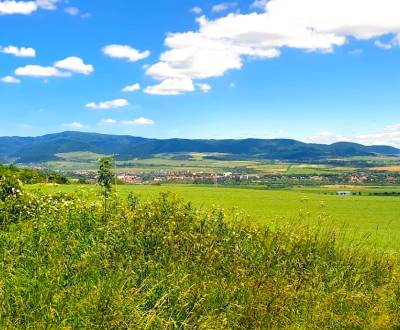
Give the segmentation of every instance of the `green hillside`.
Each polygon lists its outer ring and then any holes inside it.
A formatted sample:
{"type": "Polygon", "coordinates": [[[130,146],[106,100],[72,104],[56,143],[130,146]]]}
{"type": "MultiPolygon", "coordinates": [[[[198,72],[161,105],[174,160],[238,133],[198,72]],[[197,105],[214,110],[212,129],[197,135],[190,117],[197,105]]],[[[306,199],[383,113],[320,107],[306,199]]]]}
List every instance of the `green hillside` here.
{"type": "Polygon", "coordinates": [[[371,156],[382,155],[399,155],[400,151],[396,148],[385,146],[364,146],[359,144],[343,142],[330,145],[314,144],[309,144],[293,140],[283,139],[264,140],[260,139],[228,140],[200,140],[174,139],[160,140],[128,136],[106,135],[94,133],[72,132],[64,132],[45,136],[24,138],[18,137],[0,137],[0,160],[7,161],[15,161],[21,163],[37,163],[56,159],[57,154],[76,152],[88,152],[100,154],[115,154],[119,160],[127,160],[137,158],[151,158],[158,154],[169,153],[216,153],[220,154],[217,158],[226,160],[273,159],[298,161],[323,159],[333,157],[371,156]]]}

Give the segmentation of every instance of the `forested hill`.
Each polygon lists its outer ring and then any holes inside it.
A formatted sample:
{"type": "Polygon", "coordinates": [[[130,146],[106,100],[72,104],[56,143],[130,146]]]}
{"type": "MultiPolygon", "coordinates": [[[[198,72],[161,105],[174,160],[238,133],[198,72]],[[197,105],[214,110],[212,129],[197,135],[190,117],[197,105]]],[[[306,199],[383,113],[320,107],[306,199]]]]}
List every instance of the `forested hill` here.
{"type": "Polygon", "coordinates": [[[56,159],[56,154],[61,153],[84,151],[102,154],[117,154],[119,159],[128,159],[149,157],[163,153],[184,153],[195,152],[228,154],[233,159],[253,158],[264,159],[289,160],[293,161],[300,160],[320,159],[334,157],[368,156],[381,155],[400,155],[400,149],[388,146],[365,146],[358,144],[346,142],[342,142],[329,145],[317,144],[309,144],[294,140],[286,139],[277,139],[209,140],[169,139],[162,140],[128,136],[78,132],[65,132],[37,137],[0,137],[0,161],[5,162],[32,163],[56,159]]]}

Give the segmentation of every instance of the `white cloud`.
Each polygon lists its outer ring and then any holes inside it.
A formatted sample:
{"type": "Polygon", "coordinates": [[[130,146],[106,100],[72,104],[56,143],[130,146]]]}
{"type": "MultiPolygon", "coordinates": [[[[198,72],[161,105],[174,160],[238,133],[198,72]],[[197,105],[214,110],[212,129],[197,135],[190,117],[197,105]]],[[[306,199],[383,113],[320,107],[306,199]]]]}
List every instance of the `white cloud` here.
{"type": "Polygon", "coordinates": [[[384,49],[389,50],[395,47],[399,47],[400,45],[400,34],[393,38],[388,42],[384,42],[380,40],[376,40],[375,43],[375,45],[376,47],[384,49]]]}
{"type": "Polygon", "coordinates": [[[197,6],[192,8],[191,7],[191,12],[197,15],[201,14],[203,12],[202,8],[201,8],[197,6]]]}
{"type": "Polygon", "coordinates": [[[336,135],[333,133],[329,131],[323,131],[311,136],[306,138],[305,141],[309,143],[313,143],[330,144],[337,142],[349,141],[350,140],[346,137],[341,135],[336,135]]]}
{"type": "Polygon", "coordinates": [[[123,92],[130,93],[132,92],[139,91],[141,88],[140,84],[136,83],[131,85],[130,85],[123,88],[122,91],[123,92]]]}
{"type": "Polygon", "coordinates": [[[267,2],[267,0],[257,0],[253,2],[250,7],[256,9],[265,9],[267,2]]]}
{"type": "Polygon", "coordinates": [[[197,83],[196,86],[201,89],[204,93],[209,93],[207,92],[211,91],[212,87],[210,85],[203,83],[197,83]]]}
{"type": "Polygon", "coordinates": [[[393,48],[393,45],[390,43],[385,43],[379,40],[376,40],[374,44],[375,44],[375,46],[379,48],[388,50],[393,48]]]}
{"type": "Polygon", "coordinates": [[[97,103],[93,102],[87,104],[86,107],[92,109],[105,110],[109,109],[125,107],[129,105],[129,102],[125,99],[114,99],[116,100],[109,101],[105,101],[97,103]]]}
{"type": "Polygon", "coordinates": [[[12,76],[6,76],[2,78],[1,77],[1,81],[4,83],[11,84],[19,84],[21,81],[18,79],[12,76]]]}
{"type": "Polygon", "coordinates": [[[38,9],[51,10],[56,10],[58,0],[45,0],[27,1],[23,1],[7,0],[5,1],[0,1],[0,15],[15,15],[13,14],[29,15],[38,10],[38,9]]]}
{"type": "Polygon", "coordinates": [[[191,92],[195,90],[195,87],[192,80],[189,78],[174,78],[172,79],[166,79],[157,85],[153,86],[148,86],[144,91],[145,93],[155,95],[161,95],[172,96],[181,94],[185,92],[191,92]]]}
{"type": "Polygon", "coordinates": [[[131,62],[135,62],[146,58],[150,56],[150,51],[146,50],[146,51],[141,52],[127,45],[119,45],[113,44],[115,45],[109,45],[103,48],[103,53],[108,56],[115,58],[127,59],[127,60],[131,62]]]}
{"type": "Polygon", "coordinates": [[[57,8],[56,4],[60,1],[58,0],[36,0],[36,3],[39,8],[47,10],[55,10],[57,8]]]}
{"type": "Polygon", "coordinates": [[[102,119],[99,123],[100,126],[105,126],[114,125],[118,122],[116,120],[109,118],[107,119],[102,119]]]}
{"type": "MultiPolygon", "coordinates": [[[[221,76],[228,70],[241,69],[247,57],[267,59],[279,56],[282,49],[291,48],[311,52],[331,53],[337,47],[343,46],[353,38],[360,40],[373,40],[386,35],[400,36],[400,21],[397,16],[400,11],[400,0],[381,0],[378,4],[377,0],[271,0],[265,2],[262,12],[255,12],[247,14],[237,14],[231,13],[226,16],[211,20],[203,16],[197,19],[199,26],[198,30],[186,32],[169,34],[165,40],[165,45],[169,48],[160,57],[159,62],[149,67],[145,73],[157,80],[176,79],[190,79],[195,80],[221,76]]],[[[392,46],[400,44],[398,36],[391,41],[392,46]]],[[[259,8],[263,5],[262,1],[257,3],[259,8]]]]}
{"type": "Polygon", "coordinates": [[[212,11],[215,12],[221,12],[227,10],[229,7],[227,3],[222,3],[220,4],[215,5],[212,7],[212,11]]]}
{"type": "Polygon", "coordinates": [[[94,71],[93,66],[84,64],[83,60],[77,57],[69,57],[57,62],[52,66],[28,65],[24,67],[17,68],[15,71],[15,75],[20,76],[26,76],[39,78],[58,77],[68,77],[72,76],[72,73],[78,73],[86,75],[90,74],[94,71]]]}
{"type": "Polygon", "coordinates": [[[61,71],[56,68],[52,67],[45,67],[37,65],[26,65],[28,66],[17,68],[14,73],[18,76],[25,76],[41,78],[44,77],[70,77],[72,73],[68,72],[65,72],[61,71]]]}
{"type": "Polygon", "coordinates": [[[400,124],[386,126],[382,129],[378,129],[365,134],[353,135],[339,135],[328,131],[324,131],[312,136],[306,138],[304,141],[312,143],[320,143],[329,144],[337,142],[352,142],[359,143],[365,145],[388,145],[400,148],[400,124]]]}
{"type": "Polygon", "coordinates": [[[78,122],[73,122],[71,123],[66,123],[62,124],[63,127],[69,129],[74,130],[78,129],[82,129],[84,126],[84,125],[78,122]]]}
{"type": "Polygon", "coordinates": [[[72,16],[76,16],[80,14],[80,9],[76,7],[67,7],[63,10],[69,15],[72,16]]]}
{"type": "Polygon", "coordinates": [[[81,58],[75,57],[69,57],[65,59],[60,61],[59,61],[54,64],[54,67],[65,70],[86,75],[88,75],[94,72],[94,69],[92,65],[86,65],[81,58]]]}
{"type": "Polygon", "coordinates": [[[122,121],[123,126],[124,125],[143,126],[152,125],[156,123],[153,120],[142,117],[141,117],[134,120],[128,120],[122,121]]]}
{"type": "Polygon", "coordinates": [[[13,55],[19,57],[34,57],[36,56],[36,52],[35,49],[31,48],[21,47],[21,48],[14,46],[9,45],[11,46],[4,47],[0,47],[0,51],[1,53],[13,55]]]}
{"type": "Polygon", "coordinates": [[[10,0],[12,1],[4,1],[0,2],[0,15],[9,15],[16,14],[29,15],[36,11],[38,8],[37,2],[33,1],[16,1],[10,0]]]}
{"type": "Polygon", "coordinates": [[[226,2],[224,3],[217,4],[213,6],[212,7],[212,12],[217,13],[219,13],[233,8],[237,6],[237,4],[236,2],[232,2],[228,3],[226,2]]]}

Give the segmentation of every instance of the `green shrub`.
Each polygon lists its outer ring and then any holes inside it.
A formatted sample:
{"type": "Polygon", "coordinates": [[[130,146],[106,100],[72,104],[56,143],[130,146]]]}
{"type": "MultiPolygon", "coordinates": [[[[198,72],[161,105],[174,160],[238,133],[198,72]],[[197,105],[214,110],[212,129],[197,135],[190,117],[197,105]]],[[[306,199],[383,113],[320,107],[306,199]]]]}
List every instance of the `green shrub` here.
{"type": "Polygon", "coordinates": [[[22,185],[19,179],[18,179],[14,177],[0,177],[0,200],[4,202],[8,198],[19,197],[22,193],[22,185]]]}

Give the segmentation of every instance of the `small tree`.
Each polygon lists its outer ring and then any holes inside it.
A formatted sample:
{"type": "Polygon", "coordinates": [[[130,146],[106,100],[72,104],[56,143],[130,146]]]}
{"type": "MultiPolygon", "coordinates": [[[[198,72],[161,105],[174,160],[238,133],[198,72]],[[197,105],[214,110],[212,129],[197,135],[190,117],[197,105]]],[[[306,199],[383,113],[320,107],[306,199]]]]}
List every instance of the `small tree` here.
{"type": "Polygon", "coordinates": [[[107,200],[111,192],[112,188],[112,184],[115,178],[115,174],[113,172],[113,158],[111,157],[104,157],[99,159],[99,169],[98,184],[103,187],[104,207],[104,214],[108,213],[107,212],[107,200]]]}

